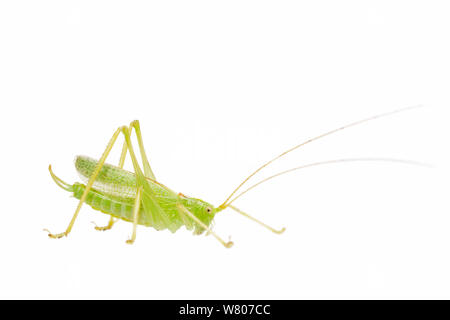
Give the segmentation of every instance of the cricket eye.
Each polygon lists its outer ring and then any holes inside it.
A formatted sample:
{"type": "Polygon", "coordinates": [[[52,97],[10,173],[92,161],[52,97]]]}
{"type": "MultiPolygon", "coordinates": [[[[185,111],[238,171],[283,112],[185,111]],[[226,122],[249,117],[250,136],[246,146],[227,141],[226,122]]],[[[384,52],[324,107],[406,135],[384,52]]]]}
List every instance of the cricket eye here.
{"type": "Polygon", "coordinates": [[[212,209],[209,207],[206,208],[207,213],[212,213],[212,209]]]}

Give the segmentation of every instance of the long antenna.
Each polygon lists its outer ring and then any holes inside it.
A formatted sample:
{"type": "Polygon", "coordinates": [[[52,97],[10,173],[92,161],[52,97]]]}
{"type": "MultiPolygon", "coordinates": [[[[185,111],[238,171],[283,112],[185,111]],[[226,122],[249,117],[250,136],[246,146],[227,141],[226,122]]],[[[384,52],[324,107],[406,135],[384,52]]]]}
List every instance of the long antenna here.
{"type": "Polygon", "coordinates": [[[245,190],[239,194],[226,204],[232,208],[231,204],[237,199],[249,191],[262,184],[263,183],[280,176],[294,171],[306,168],[311,167],[328,164],[350,162],[359,162],[364,161],[364,162],[368,161],[373,162],[371,161],[384,162],[391,162],[412,165],[416,165],[426,167],[432,167],[429,165],[424,163],[408,160],[388,158],[347,158],[343,159],[338,159],[311,163],[300,166],[283,171],[266,178],[256,183],[245,190]]]}
{"type": "Polygon", "coordinates": [[[309,143],[314,141],[325,137],[345,129],[376,119],[389,116],[398,113],[416,108],[423,107],[422,105],[417,105],[415,106],[411,106],[380,114],[351,123],[333,130],[327,132],[312,138],[295,146],[284,152],[279,155],[271,160],[265,163],[256,170],[240,183],[238,186],[219,207],[224,209],[227,205],[227,203],[240,188],[251,178],[257,173],[270,164],[278,159],[291,152],[309,143]]]}

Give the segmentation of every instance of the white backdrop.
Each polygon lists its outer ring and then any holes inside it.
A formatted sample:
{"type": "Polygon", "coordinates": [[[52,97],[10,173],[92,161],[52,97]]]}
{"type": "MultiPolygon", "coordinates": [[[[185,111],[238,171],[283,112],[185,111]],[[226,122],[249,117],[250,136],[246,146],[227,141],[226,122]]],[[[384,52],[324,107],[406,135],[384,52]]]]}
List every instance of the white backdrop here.
{"type": "MultiPolygon", "coordinates": [[[[322,298],[450,298],[450,248],[448,118],[450,78],[449,3],[445,1],[1,1],[0,6],[0,89],[2,158],[0,241],[0,298],[230,298],[305,299],[322,298]],[[355,127],[306,146],[262,171],[254,181],[288,168],[313,161],[352,157],[382,157],[408,159],[432,164],[434,168],[385,163],[350,163],[317,167],[293,173],[261,186],[235,203],[238,207],[276,227],[287,226],[285,234],[277,236],[231,211],[218,214],[214,230],[226,240],[230,235],[236,246],[226,250],[213,237],[193,236],[183,229],[174,234],[140,226],[134,246],[124,244],[131,232],[130,223],[120,222],[110,232],[96,232],[90,222],[106,223],[109,217],[84,206],[69,237],[54,241],[42,229],[63,232],[71,218],[77,202],[53,183],[46,168],[51,163],[56,174],[70,183],[79,180],[72,163],[77,153],[99,158],[115,128],[139,118],[151,164],[158,179],[170,188],[219,205],[241,180],[265,161],[304,140],[347,123],[379,113],[419,104],[423,107],[355,127]]],[[[110,162],[117,163],[120,147],[115,147],[110,162]]]]}

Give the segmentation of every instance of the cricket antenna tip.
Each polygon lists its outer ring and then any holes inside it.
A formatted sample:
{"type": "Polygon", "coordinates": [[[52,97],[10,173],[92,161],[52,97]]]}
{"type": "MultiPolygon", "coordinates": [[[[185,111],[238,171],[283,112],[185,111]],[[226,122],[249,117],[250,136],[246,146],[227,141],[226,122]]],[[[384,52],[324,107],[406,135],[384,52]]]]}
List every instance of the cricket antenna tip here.
{"type": "Polygon", "coordinates": [[[281,234],[285,232],[286,228],[284,227],[280,230],[274,230],[274,233],[279,234],[281,234]]]}

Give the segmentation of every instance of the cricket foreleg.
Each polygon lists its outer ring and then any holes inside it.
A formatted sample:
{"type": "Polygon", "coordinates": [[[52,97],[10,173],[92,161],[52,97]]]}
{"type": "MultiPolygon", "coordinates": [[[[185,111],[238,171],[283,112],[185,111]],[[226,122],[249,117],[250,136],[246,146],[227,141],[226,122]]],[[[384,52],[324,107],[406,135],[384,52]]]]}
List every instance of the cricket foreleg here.
{"type": "Polygon", "coordinates": [[[84,191],[79,201],[78,205],[72,218],[67,228],[64,232],[56,234],[51,233],[48,229],[43,229],[49,233],[49,237],[57,239],[57,238],[61,238],[68,235],[71,231],[77,217],[82,206],[85,201],[88,194],[92,186],[107,158],[113,146],[122,130],[122,127],[116,130],[109,142],[105,150],[97,164],[96,168],[89,179],[84,191]]]}
{"type": "Polygon", "coordinates": [[[134,205],[133,210],[133,229],[131,238],[126,241],[127,244],[133,244],[136,238],[136,231],[139,218],[140,207],[141,201],[142,187],[139,187],[137,191],[134,205]]]}
{"type": "Polygon", "coordinates": [[[231,248],[233,246],[233,242],[231,241],[226,242],[221,238],[206,225],[200,220],[184,206],[180,204],[177,204],[178,209],[183,213],[181,214],[186,214],[198,224],[205,229],[208,233],[213,235],[219,242],[227,248],[231,248]]]}
{"type": "Polygon", "coordinates": [[[237,208],[231,205],[228,205],[229,207],[237,212],[242,215],[259,224],[269,230],[277,234],[281,234],[286,230],[283,226],[283,228],[279,230],[277,230],[269,226],[253,217],[244,212],[237,208]]]}

